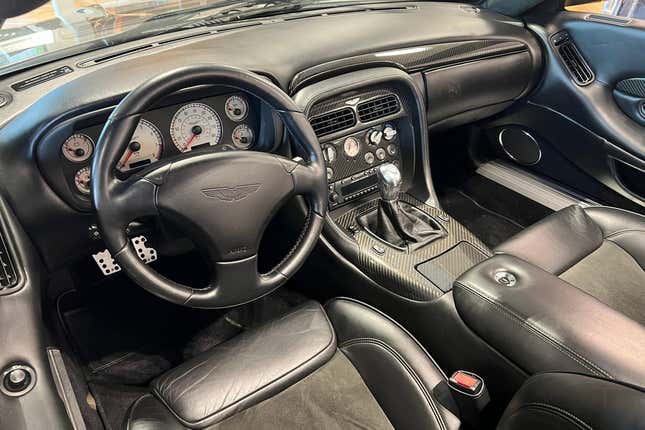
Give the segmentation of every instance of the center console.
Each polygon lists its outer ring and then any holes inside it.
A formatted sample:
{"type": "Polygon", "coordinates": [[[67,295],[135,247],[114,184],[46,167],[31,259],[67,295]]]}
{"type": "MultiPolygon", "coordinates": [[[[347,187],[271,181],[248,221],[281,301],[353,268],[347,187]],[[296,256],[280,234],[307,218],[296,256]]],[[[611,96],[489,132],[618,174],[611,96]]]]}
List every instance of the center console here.
{"type": "Polygon", "coordinates": [[[645,369],[642,364],[645,353],[645,327],[632,320],[558,277],[518,258],[509,255],[499,254],[485,261],[463,274],[456,282],[453,294],[457,311],[465,323],[486,342],[529,374],[551,371],[563,371],[583,373],[602,378],[618,380],[645,387],[645,369]]]}
{"type": "Polygon", "coordinates": [[[318,137],[326,163],[329,192],[329,208],[324,234],[325,239],[361,272],[375,282],[403,299],[419,301],[433,301],[451,290],[454,278],[490,255],[489,249],[460,224],[439,208],[430,175],[429,151],[423,82],[400,70],[385,67],[356,71],[330,78],[303,88],[294,95],[294,100],[302,107],[318,137]]]}

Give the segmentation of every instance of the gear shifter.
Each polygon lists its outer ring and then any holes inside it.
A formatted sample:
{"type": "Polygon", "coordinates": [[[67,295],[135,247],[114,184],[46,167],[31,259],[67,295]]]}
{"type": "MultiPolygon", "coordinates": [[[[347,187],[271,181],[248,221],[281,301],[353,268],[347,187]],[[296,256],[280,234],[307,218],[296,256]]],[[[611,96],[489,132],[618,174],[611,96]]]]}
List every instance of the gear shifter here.
{"type": "Polygon", "coordinates": [[[379,166],[376,171],[380,196],[383,201],[394,202],[398,201],[402,182],[402,177],[398,168],[393,163],[386,163],[379,166]]]}
{"type": "Polygon", "coordinates": [[[399,201],[399,197],[402,184],[402,177],[398,168],[389,162],[377,167],[376,171],[380,196],[379,204],[375,214],[368,214],[358,221],[371,232],[386,242],[398,247],[405,247],[410,244],[423,244],[442,236],[446,234],[437,221],[421,210],[405,202],[399,201]]]}

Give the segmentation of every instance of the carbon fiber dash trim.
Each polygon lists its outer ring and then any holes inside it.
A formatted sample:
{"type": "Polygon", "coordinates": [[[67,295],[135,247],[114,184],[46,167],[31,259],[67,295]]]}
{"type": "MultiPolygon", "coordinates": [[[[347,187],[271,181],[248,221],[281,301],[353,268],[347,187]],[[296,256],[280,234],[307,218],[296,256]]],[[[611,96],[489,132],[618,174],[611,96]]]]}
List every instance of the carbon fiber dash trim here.
{"type": "MultiPolygon", "coordinates": [[[[427,205],[404,193],[401,200],[413,205],[424,211],[437,220],[445,228],[448,233],[446,237],[436,240],[421,248],[411,251],[400,251],[385,244],[360,228],[353,237],[359,248],[358,267],[379,284],[397,294],[406,298],[419,301],[430,301],[444,294],[442,290],[427,279],[415,268],[420,264],[441,255],[462,242],[466,242],[483,255],[483,259],[492,255],[491,251],[465,227],[439,209],[427,205]],[[379,255],[374,249],[375,245],[386,250],[383,255],[379,255]]],[[[333,219],[337,225],[352,238],[349,226],[357,226],[356,218],[363,213],[376,208],[379,200],[372,200],[333,219]]],[[[462,263],[455,261],[450,264],[450,270],[457,272],[462,267],[468,268],[466,262],[462,262],[464,266],[456,267],[462,263]]]]}
{"type": "Polygon", "coordinates": [[[629,78],[631,79],[626,79],[619,82],[616,87],[619,91],[635,97],[640,97],[645,98],[645,78],[629,78]]]}
{"type": "Polygon", "coordinates": [[[417,266],[417,270],[430,281],[444,292],[450,291],[455,280],[466,271],[477,264],[485,260],[488,256],[480,250],[467,242],[461,242],[434,259],[425,262],[417,266]]]}
{"type": "Polygon", "coordinates": [[[359,55],[325,63],[303,70],[295,75],[290,85],[290,91],[295,91],[308,81],[330,72],[371,64],[386,64],[395,65],[409,73],[417,71],[443,67],[468,61],[525,51],[529,48],[523,43],[517,41],[485,39],[486,40],[471,40],[451,42],[405,48],[359,55]]]}

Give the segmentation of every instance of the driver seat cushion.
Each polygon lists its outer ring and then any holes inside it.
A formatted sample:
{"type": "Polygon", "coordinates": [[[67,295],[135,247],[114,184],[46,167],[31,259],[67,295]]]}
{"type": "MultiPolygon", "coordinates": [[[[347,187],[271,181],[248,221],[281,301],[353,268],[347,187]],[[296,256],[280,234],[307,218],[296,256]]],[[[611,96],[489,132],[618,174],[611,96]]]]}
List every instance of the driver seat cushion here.
{"type": "Polygon", "coordinates": [[[553,214],[516,235],[495,249],[495,253],[512,255],[555,275],[639,323],[645,326],[645,216],[616,208],[571,206],[553,214]]]}
{"type": "Polygon", "coordinates": [[[327,304],[326,311],[317,303],[308,302],[284,316],[258,329],[251,330],[194,358],[163,375],[152,383],[152,392],[138,399],[130,410],[125,425],[128,430],[261,428],[266,429],[314,428],[327,429],[366,429],[381,430],[422,428],[447,430],[459,428],[460,421],[450,410],[456,410],[454,403],[444,406],[436,400],[433,391],[439,384],[446,384],[444,375],[421,346],[403,328],[383,314],[367,305],[348,299],[336,299],[327,304]]]}

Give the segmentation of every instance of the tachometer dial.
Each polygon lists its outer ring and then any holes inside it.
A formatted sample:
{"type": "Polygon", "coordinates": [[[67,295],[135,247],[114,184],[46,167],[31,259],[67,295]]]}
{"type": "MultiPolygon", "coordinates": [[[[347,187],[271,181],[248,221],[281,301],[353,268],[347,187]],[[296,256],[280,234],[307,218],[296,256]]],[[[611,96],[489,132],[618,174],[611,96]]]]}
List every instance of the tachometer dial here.
{"type": "Polygon", "coordinates": [[[81,193],[85,195],[90,195],[90,186],[91,176],[90,167],[85,167],[79,170],[78,170],[75,176],[74,180],[77,190],[81,193]]]}
{"type": "Polygon", "coordinates": [[[170,127],[170,133],[175,146],[182,152],[190,151],[198,147],[206,145],[214,146],[219,143],[222,133],[222,123],[217,113],[210,107],[202,103],[190,103],[181,107],[175,114],[172,119],[170,127]]]}
{"type": "Polygon", "coordinates": [[[232,139],[235,146],[239,149],[248,149],[253,143],[254,137],[252,129],[246,124],[241,124],[234,129],[232,133],[232,139]]]}
{"type": "Polygon", "coordinates": [[[163,139],[158,127],[143,118],[139,123],[126,150],[117,165],[117,169],[122,172],[126,172],[133,169],[151,164],[159,160],[161,156],[163,148],[163,139]]]}
{"type": "Polygon", "coordinates": [[[233,121],[239,122],[245,119],[248,113],[248,105],[247,101],[243,98],[239,96],[231,96],[226,100],[225,105],[225,110],[228,117],[233,121]]]}
{"type": "Polygon", "coordinates": [[[76,133],[66,139],[62,146],[62,151],[65,158],[72,162],[83,162],[89,159],[93,153],[94,143],[90,137],[81,133],[76,133]]]}

